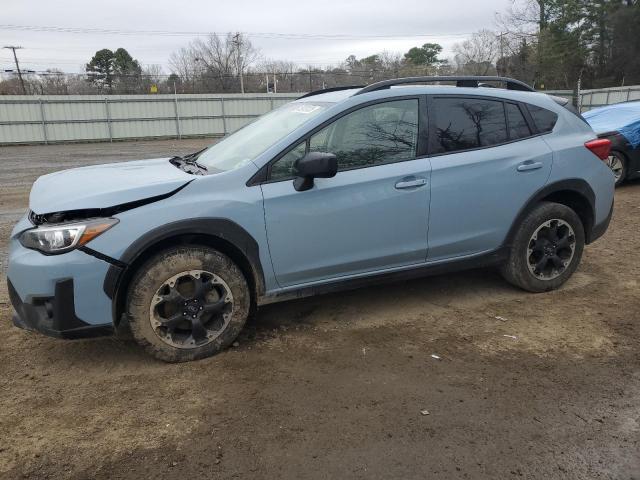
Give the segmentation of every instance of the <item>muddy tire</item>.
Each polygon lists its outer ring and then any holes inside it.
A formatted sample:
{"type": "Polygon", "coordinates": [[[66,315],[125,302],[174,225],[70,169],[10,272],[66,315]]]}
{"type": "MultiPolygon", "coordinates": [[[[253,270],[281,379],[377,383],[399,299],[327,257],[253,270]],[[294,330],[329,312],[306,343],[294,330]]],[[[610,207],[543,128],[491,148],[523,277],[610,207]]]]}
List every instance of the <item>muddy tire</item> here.
{"type": "Polygon", "coordinates": [[[502,275],[508,282],[525,290],[536,293],[550,291],[558,288],[568,280],[579,265],[585,244],[584,227],[578,215],[570,208],[564,205],[544,201],[527,214],[515,235],[508,261],[501,268],[502,275]]]}
{"type": "Polygon", "coordinates": [[[208,357],[219,352],[231,344],[242,329],[249,314],[251,302],[249,289],[245,278],[239,268],[225,255],[211,248],[195,246],[170,249],[157,254],[141,266],[134,276],[129,286],[126,307],[127,318],[134,338],[148,353],[166,362],[184,362],[208,357]]]}

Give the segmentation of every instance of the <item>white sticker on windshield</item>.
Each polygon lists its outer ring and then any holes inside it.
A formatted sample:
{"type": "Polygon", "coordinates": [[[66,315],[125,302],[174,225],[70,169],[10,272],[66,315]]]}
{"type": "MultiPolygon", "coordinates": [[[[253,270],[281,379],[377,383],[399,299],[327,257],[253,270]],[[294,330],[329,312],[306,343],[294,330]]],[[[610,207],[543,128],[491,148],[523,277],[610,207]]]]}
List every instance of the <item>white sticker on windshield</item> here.
{"type": "Polygon", "coordinates": [[[314,112],[320,108],[320,106],[316,105],[306,104],[302,103],[300,104],[295,106],[292,110],[293,112],[298,113],[309,114],[314,112]]]}

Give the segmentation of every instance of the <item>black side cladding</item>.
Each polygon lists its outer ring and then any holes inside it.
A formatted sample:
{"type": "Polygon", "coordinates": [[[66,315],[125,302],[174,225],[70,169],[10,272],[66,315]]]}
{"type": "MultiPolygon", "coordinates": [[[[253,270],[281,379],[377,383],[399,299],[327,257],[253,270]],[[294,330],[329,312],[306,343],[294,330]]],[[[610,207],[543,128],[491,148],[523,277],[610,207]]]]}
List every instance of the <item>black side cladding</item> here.
{"type": "Polygon", "coordinates": [[[120,292],[122,285],[126,283],[131,273],[129,266],[133,264],[147,252],[166,241],[171,242],[175,239],[186,240],[192,239],[197,242],[201,238],[218,239],[235,248],[246,258],[250,268],[253,282],[258,296],[262,295],[264,291],[264,276],[259,255],[259,246],[253,237],[245,230],[237,224],[227,219],[219,218],[196,218],[166,224],[148,232],[130,245],[119,260],[120,265],[112,264],[108,270],[103,285],[103,289],[106,295],[114,301],[114,320],[117,324],[118,299],[121,297],[120,292]]]}
{"type": "MultiPolygon", "coordinates": [[[[515,220],[512,224],[505,240],[505,245],[510,246],[513,238],[527,213],[540,201],[547,199],[554,201],[554,195],[571,194],[579,195],[585,201],[588,206],[588,211],[582,213],[587,213],[592,221],[595,211],[595,194],[587,182],[580,178],[562,180],[546,185],[535,193],[520,210],[515,220]]],[[[594,225],[584,221],[584,218],[581,216],[585,229],[586,244],[591,243],[593,236],[593,231],[594,225]]]]}

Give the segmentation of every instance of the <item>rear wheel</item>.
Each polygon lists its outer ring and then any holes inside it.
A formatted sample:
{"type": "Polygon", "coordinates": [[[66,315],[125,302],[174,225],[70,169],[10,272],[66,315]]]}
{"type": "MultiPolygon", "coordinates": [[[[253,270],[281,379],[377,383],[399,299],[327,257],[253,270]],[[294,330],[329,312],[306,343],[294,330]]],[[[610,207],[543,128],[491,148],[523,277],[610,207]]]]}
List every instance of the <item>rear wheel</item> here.
{"type": "Polygon", "coordinates": [[[506,280],[519,287],[532,292],[543,292],[558,288],[570,278],[580,262],[585,242],[584,229],[581,220],[571,208],[557,203],[543,202],[537,206],[526,216],[516,234],[512,246],[509,259],[501,271],[506,280]]]}
{"type": "Polygon", "coordinates": [[[127,314],[133,336],[149,353],[162,360],[170,362],[182,362],[206,357],[217,353],[232,343],[243,327],[250,309],[250,295],[247,283],[241,271],[228,257],[213,249],[202,247],[181,247],[157,254],[141,267],[131,282],[127,302],[127,314]]]}
{"type": "Polygon", "coordinates": [[[625,179],[627,171],[627,164],[625,156],[621,152],[615,151],[611,151],[608,157],[606,162],[609,167],[612,171],[614,175],[615,181],[615,187],[619,186],[625,179]]]}

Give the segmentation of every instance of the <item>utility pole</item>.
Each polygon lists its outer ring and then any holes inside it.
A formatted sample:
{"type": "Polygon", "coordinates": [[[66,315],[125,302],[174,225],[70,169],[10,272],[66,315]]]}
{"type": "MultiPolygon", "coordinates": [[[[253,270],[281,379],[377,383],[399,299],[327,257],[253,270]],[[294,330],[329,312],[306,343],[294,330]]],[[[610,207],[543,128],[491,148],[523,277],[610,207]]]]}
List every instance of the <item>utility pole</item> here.
{"type": "Polygon", "coordinates": [[[24,47],[16,46],[5,46],[2,48],[7,49],[11,49],[13,53],[14,58],[17,71],[21,85],[22,91],[25,96],[26,94],[26,89],[24,83],[24,82],[17,57],[16,52],[17,49],[21,49],[24,47]]]}
{"type": "Polygon", "coordinates": [[[240,82],[241,93],[244,93],[243,76],[243,69],[241,53],[241,46],[242,44],[241,35],[238,31],[233,37],[234,39],[233,41],[236,47],[237,57],[237,62],[239,74],[240,82]]]}
{"type": "Polygon", "coordinates": [[[498,35],[500,39],[500,58],[499,62],[501,65],[501,71],[497,73],[500,75],[505,75],[504,60],[504,45],[503,36],[507,33],[503,32],[502,32],[498,35]]]}
{"type": "MultiPolygon", "coordinates": [[[[582,107],[581,90],[581,75],[580,75],[577,82],[576,93],[576,105],[578,112],[581,112],[582,107]]],[[[582,75],[582,70],[581,73],[582,75]]]]}

